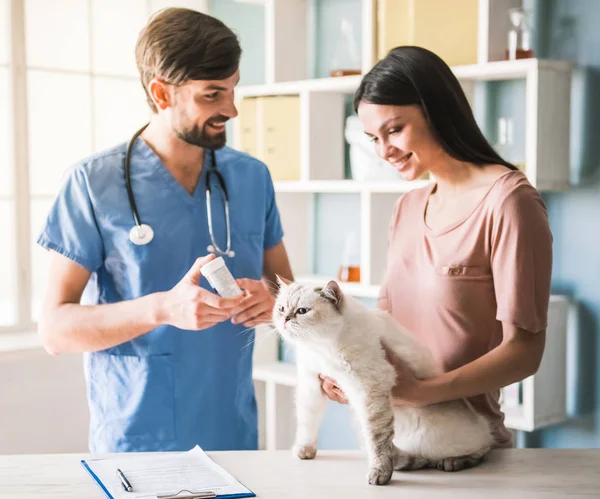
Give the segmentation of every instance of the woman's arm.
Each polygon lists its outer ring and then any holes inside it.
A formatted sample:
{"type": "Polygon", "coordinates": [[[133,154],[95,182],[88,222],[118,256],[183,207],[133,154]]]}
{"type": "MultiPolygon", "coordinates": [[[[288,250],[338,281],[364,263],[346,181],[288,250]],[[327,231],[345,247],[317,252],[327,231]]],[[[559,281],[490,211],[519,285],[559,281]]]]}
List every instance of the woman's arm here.
{"type": "Polygon", "coordinates": [[[473,396],[492,391],[522,380],[536,372],[540,365],[545,345],[545,331],[533,333],[503,322],[503,340],[500,345],[481,357],[452,371],[427,380],[416,380],[407,368],[394,359],[398,374],[397,383],[393,391],[395,405],[421,406],[473,396]]]}

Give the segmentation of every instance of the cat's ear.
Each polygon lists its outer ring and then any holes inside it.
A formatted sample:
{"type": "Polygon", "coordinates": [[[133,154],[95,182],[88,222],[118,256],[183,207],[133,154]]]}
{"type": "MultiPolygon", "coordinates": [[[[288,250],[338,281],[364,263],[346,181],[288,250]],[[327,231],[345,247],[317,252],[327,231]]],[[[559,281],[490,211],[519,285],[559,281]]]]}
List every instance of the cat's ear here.
{"type": "Polygon", "coordinates": [[[336,308],[340,311],[343,300],[343,294],[340,287],[336,281],[330,281],[321,291],[321,297],[331,302],[336,308]]]}
{"type": "Polygon", "coordinates": [[[275,275],[279,286],[284,287],[285,287],[291,284],[293,282],[289,280],[276,274],[275,275]]]}

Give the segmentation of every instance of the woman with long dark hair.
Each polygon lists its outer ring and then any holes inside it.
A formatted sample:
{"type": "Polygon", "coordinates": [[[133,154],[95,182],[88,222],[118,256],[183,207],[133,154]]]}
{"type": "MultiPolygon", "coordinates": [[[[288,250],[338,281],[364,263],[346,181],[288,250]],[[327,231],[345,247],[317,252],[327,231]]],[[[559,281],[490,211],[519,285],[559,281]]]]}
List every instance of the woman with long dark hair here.
{"type": "MultiPolygon", "coordinates": [[[[479,130],[461,86],[449,67],[436,55],[422,47],[396,47],[364,77],[355,96],[355,108],[377,153],[401,173],[406,180],[414,180],[429,172],[435,180],[428,186],[408,192],[397,201],[390,224],[387,268],[378,304],[430,348],[446,374],[427,380],[416,380],[403,366],[397,366],[399,375],[394,397],[396,404],[420,406],[467,397],[476,410],[488,418],[495,437],[495,447],[511,447],[513,438],[505,427],[499,401],[499,389],[535,374],[541,361],[545,343],[552,263],[552,239],[543,200],[524,174],[497,154],[479,130]]],[[[343,395],[330,380],[325,380],[322,387],[331,399],[344,402],[343,395]]]]}

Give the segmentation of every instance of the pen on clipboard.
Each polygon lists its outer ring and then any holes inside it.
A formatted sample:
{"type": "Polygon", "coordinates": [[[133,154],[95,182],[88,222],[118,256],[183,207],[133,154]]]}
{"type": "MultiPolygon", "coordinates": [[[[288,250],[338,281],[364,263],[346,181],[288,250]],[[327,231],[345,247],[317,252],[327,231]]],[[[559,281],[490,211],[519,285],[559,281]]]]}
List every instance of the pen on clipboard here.
{"type": "Polygon", "coordinates": [[[125,491],[130,492],[134,491],[130,483],[123,473],[120,469],[116,469],[117,476],[118,476],[125,491]]]}

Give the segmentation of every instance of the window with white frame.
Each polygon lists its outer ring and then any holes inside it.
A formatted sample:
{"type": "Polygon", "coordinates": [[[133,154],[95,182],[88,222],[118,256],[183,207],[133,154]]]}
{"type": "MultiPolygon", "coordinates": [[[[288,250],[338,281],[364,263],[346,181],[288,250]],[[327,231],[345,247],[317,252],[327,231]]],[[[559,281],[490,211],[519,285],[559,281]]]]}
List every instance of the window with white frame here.
{"type": "Polygon", "coordinates": [[[0,107],[0,230],[4,237],[0,249],[0,331],[32,330],[38,317],[46,282],[48,254],[35,242],[66,170],[76,162],[90,154],[126,141],[150,116],[135,64],[134,49],[138,34],[152,13],[169,6],[180,6],[206,11],[207,0],[170,1],[166,0],[0,0],[0,103],[9,103],[0,107]],[[20,81],[25,81],[25,88],[19,92],[20,81]]]}
{"type": "Polygon", "coordinates": [[[14,170],[11,147],[12,128],[11,123],[10,89],[11,85],[9,25],[9,0],[0,0],[0,232],[3,236],[0,249],[0,327],[7,327],[17,322],[17,288],[16,251],[16,222],[14,170]]]}

